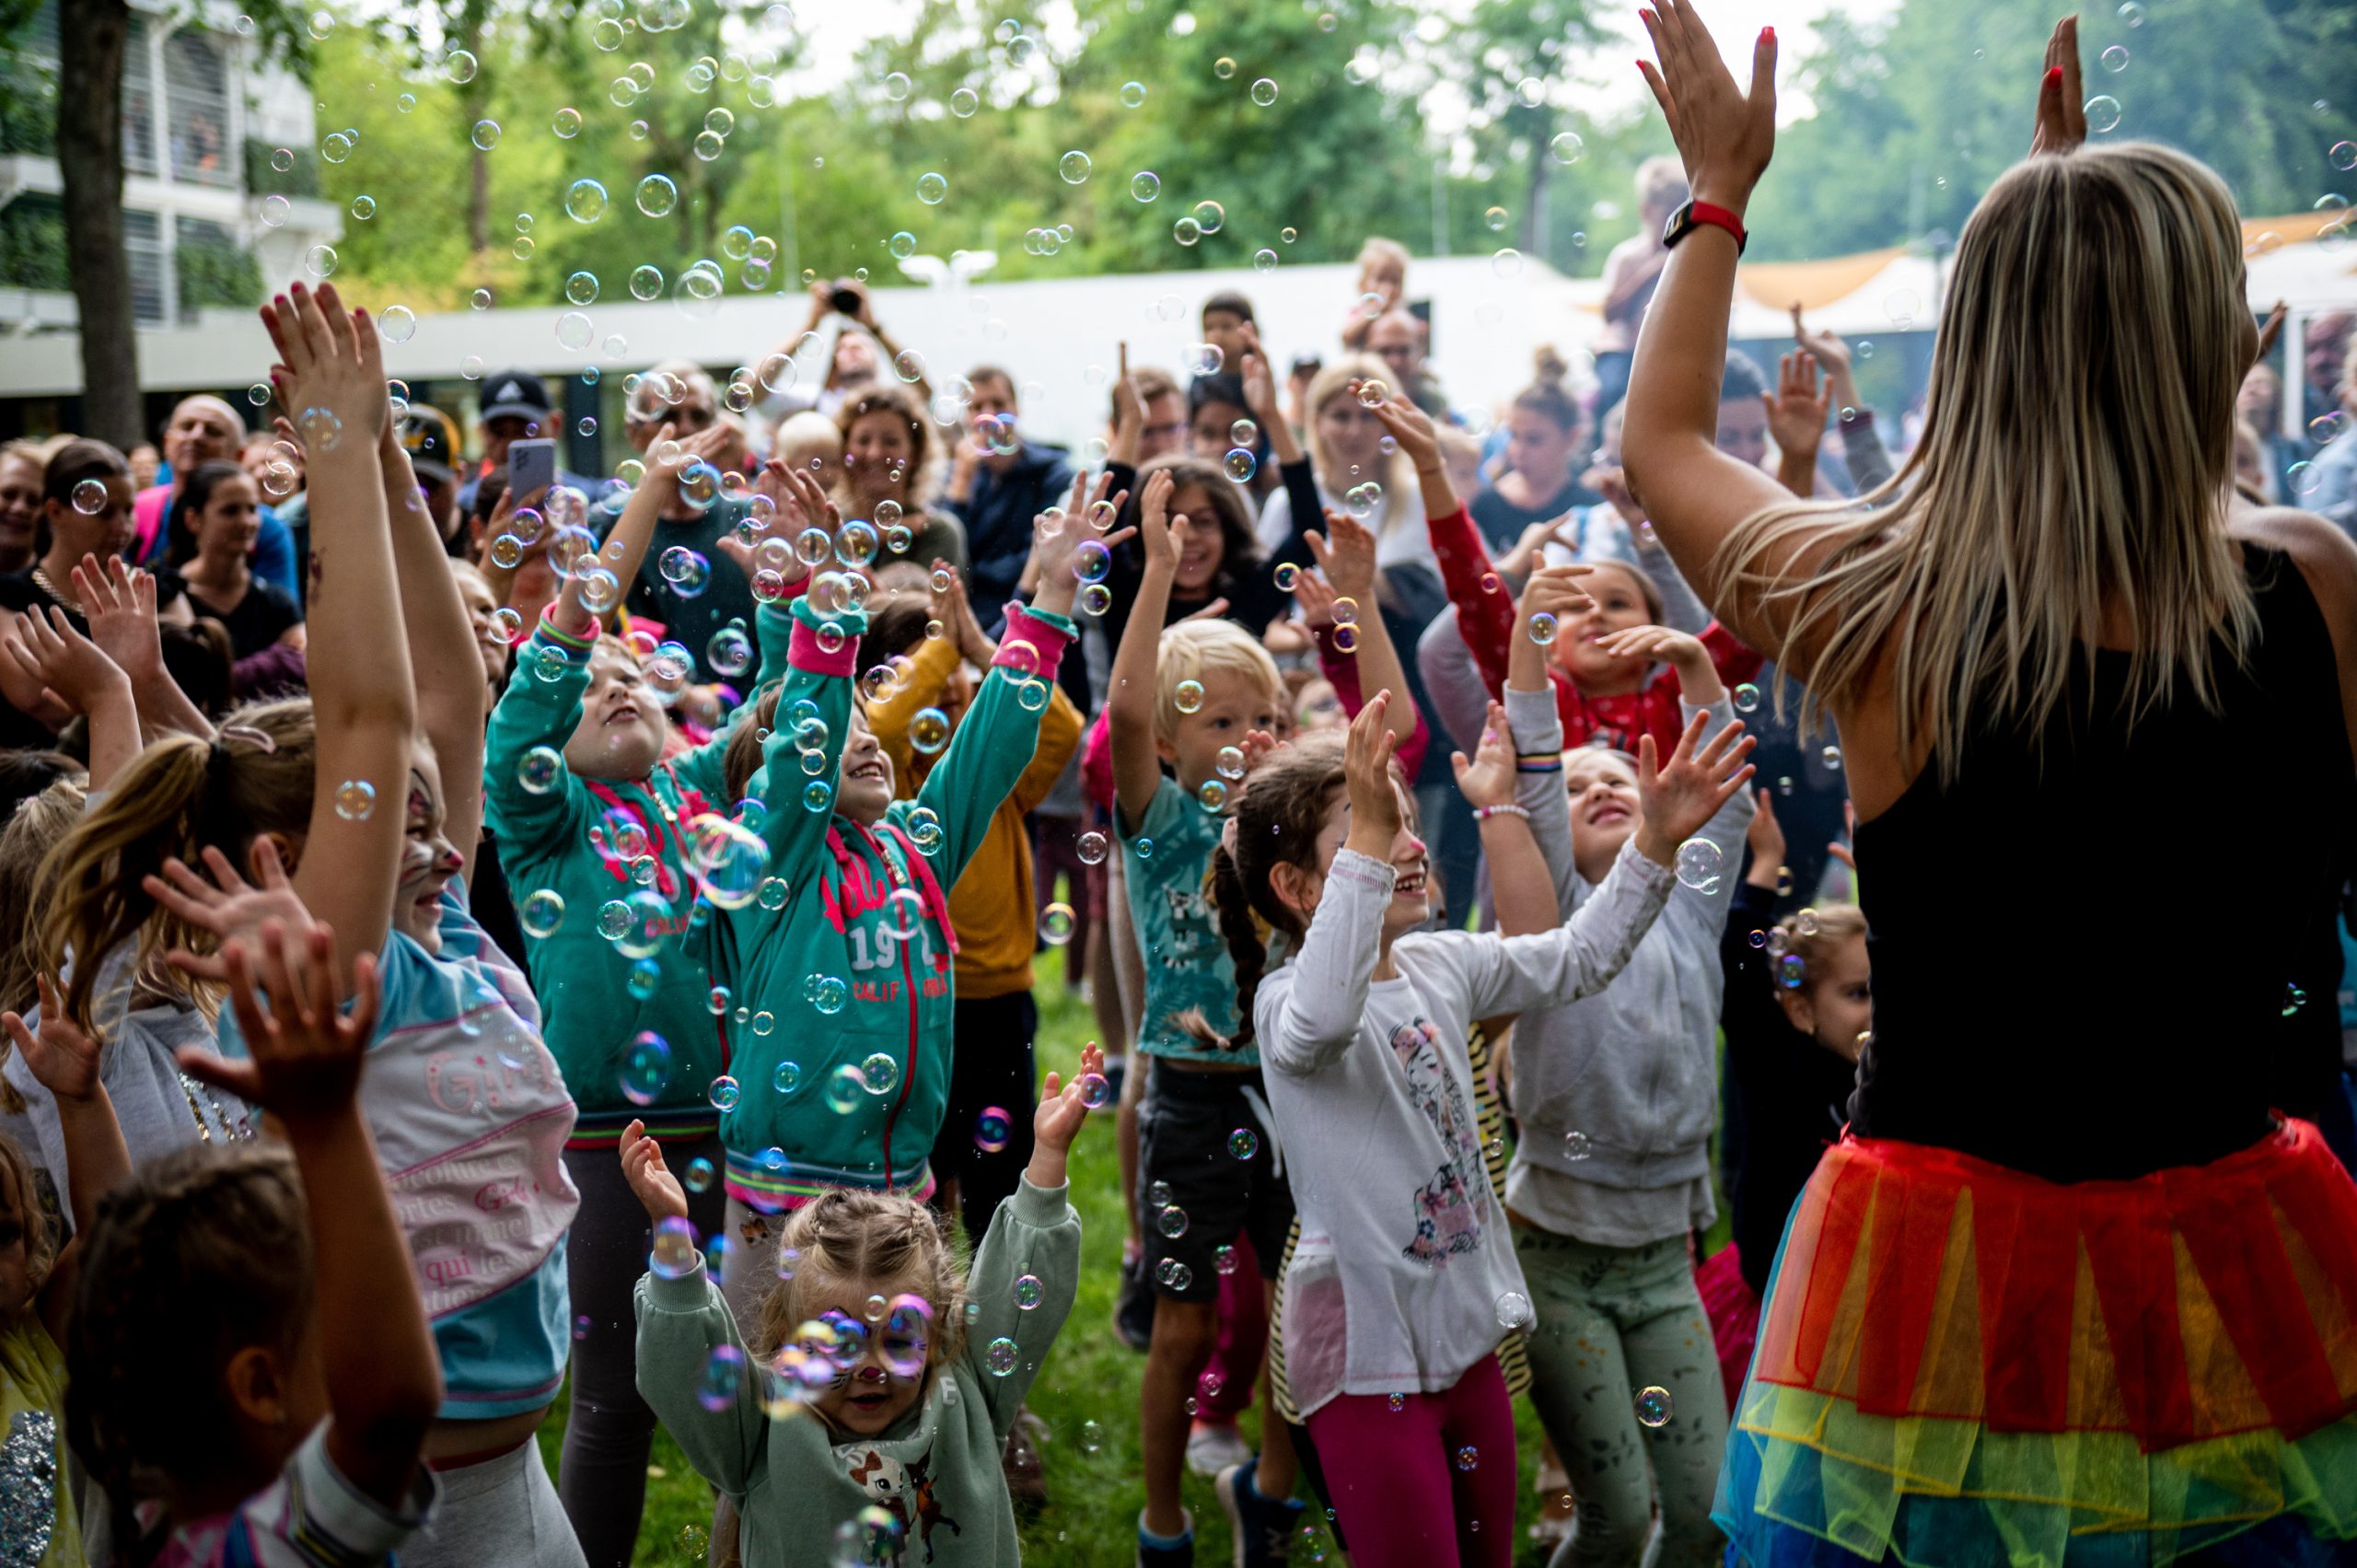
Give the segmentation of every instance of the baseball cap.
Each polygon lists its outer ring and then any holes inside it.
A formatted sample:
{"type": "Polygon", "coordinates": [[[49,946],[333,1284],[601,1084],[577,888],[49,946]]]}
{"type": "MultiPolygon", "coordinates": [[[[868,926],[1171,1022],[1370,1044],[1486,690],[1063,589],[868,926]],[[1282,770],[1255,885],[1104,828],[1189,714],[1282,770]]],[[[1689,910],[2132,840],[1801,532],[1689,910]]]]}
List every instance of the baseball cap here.
{"type": "Polygon", "coordinates": [[[433,483],[446,482],[453,477],[457,447],[455,428],[448,417],[431,406],[412,404],[401,430],[402,444],[419,478],[433,483]]]}
{"type": "Polygon", "coordinates": [[[502,417],[519,417],[535,421],[547,420],[552,409],[542,380],[529,371],[509,370],[486,378],[480,417],[484,422],[502,417]]]}

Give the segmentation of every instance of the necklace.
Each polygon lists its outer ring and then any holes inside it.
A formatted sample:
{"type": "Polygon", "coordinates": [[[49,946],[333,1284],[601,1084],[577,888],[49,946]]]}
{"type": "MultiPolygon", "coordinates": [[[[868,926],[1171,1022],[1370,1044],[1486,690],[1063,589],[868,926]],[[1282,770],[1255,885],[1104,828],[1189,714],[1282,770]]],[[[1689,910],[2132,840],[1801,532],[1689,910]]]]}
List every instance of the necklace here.
{"type": "Polygon", "coordinates": [[[78,599],[73,595],[64,591],[49,575],[44,568],[36,563],[31,571],[31,576],[36,585],[52,598],[67,609],[78,611],[80,608],[78,599]]]}

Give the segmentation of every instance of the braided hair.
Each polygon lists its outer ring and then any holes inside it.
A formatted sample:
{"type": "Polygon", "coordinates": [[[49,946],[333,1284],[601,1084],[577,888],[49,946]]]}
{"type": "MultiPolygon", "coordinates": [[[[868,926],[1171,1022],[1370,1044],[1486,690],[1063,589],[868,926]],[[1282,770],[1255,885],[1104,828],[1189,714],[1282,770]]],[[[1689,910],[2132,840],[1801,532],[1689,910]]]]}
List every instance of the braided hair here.
{"type": "MultiPolygon", "coordinates": [[[[1253,772],[1235,806],[1233,843],[1223,843],[1213,857],[1213,898],[1237,976],[1239,1032],[1220,1043],[1232,1048],[1249,1044],[1255,1037],[1253,1014],[1258,988],[1267,970],[1267,935],[1271,930],[1297,939],[1306,933],[1306,922],[1276,895],[1271,884],[1271,870],[1282,862],[1307,870],[1317,869],[1317,846],[1331,802],[1344,787],[1344,736],[1331,732],[1308,736],[1279,749],[1253,772]]],[[[1201,1038],[1208,1033],[1195,1018],[1187,1026],[1201,1038]]]]}
{"type": "Polygon", "coordinates": [[[135,1542],[134,1505],[224,1474],[244,1462],[238,1414],[223,1385],[224,1371],[239,1353],[258,1345],[291,1361],[311,1316],[315,1288],[306,1202],[293,1157],[281,1144],[260,1142],[188,1145],[145,1164],[100,1199],[93,1223],[83,1236],[67,1349],[66,1427],[72,1448],[104,1489],[114,1508],[117,1542],[135,1542]]]}

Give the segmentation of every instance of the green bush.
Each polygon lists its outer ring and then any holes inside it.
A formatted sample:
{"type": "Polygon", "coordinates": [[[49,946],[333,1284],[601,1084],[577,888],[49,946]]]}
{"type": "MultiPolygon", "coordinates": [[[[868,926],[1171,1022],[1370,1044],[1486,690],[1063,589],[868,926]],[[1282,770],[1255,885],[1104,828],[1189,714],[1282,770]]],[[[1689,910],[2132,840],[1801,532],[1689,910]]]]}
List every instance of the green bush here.
{"type": "Polygon", "coordinates": [[[54,73],[21,57],[0,60],[0,155],[54,156],[57,104],[54,73]]]}
{"type": "Polygon", "coordinates": [[[62,203],[54,196],[27,193],[0,210],[0,284],[34,290],[64,291],[72,287],[62,203]]]}
{"type": "Polygon", "coordinates": [[[259,305],[263,292],[261,266],[250,251],[231,242],[182,239],[176,251],[181,312],[192,312],[201,307],[247,307],[259,305]]]}
{"type": "Polygon", "coordinates": [[[279,148],[267,140],[248,138],[243,145],[244,189],[256,195],[273,193],[293,197],[317,197],[320,194],[319,174],[316,152],[308,146],[292,148],[293,163],[288,170],[282,172],[273,167],[272,157],[279,148]]]}

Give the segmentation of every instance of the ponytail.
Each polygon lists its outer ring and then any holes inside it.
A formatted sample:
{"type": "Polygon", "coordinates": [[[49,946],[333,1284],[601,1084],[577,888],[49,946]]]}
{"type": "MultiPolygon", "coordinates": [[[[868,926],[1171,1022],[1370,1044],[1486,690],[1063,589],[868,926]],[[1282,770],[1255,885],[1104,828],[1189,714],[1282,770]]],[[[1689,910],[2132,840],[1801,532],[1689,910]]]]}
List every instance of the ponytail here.
{"type": "Polygon", "coordinates": [[[210,1010],[218,999],[170,967],[164,957],[174,947],[208,951],[214,939],[164,910],[144,890],[144,877],[160,874],[168,857],[196,865],[204,848],[217,848],[243,870],[253,838],[267,832],[299,836],[308,826],[315,777],[312,713],[308,698],[250,706],[232,714],[215,741],[175,734],[149,745],[120,775],[99,803],[46,854],[38,877],[46,892],[34,936],[34,958],[41,973],[61,975],[72,960],[64,998],[66,1017],[97,1035],[98,984],[106,958],[126,941],[135,941],[130,981],[145,993],[210,1010]]]}

